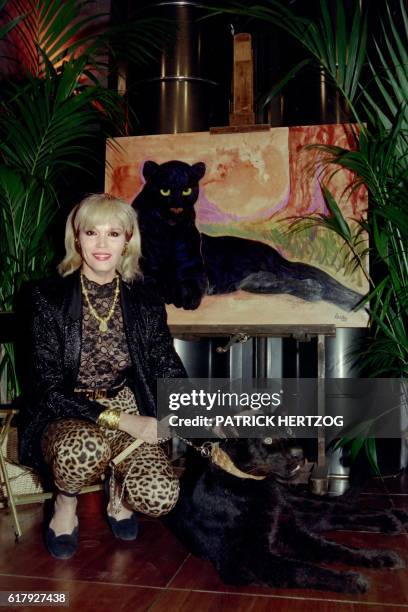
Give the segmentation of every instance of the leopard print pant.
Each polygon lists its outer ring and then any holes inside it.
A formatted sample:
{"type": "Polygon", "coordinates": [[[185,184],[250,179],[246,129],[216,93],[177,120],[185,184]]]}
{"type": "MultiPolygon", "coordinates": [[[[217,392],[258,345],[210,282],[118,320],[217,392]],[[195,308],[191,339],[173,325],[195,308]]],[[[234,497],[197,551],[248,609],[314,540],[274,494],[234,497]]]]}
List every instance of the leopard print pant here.
{"type": "MultiPolygon", "coordinates": [[[[75,494],[85,486],[98,482],[107,468],[110,461],[127,447],[134,439],[125,432],[109,430],[93,423],[76,419],[63,419],[52,422],[47,428],[42,439],[42,450],[46,461],[51,467],[56,485],[58,489],[71,495],[75,494]]],[[[119,464],[115,468],[115,478],[120,482],[124,482],[124,499],[132,509],[154,517],[161,516],[169,512],[174,506],[178,498],[179,490],[179,482],[164,451],[159,444],[144,443],[119,464]]],[[[137,406],[132,391],[125,386],[114,399],[97,400],[106,407],[117,408],[131,414],[138,414],[137,406]]]]}

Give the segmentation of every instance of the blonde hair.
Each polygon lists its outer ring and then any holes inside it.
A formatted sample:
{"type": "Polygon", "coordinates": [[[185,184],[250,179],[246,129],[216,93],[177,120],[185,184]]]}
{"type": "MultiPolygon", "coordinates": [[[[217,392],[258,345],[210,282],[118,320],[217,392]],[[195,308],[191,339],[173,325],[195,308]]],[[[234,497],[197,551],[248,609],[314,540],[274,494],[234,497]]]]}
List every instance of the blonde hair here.
{"type": "Polygon", "coordinates": [[[72,210],[67,219],[65,233],[65,256],[57,268],[60,275],[64,277],[72,273],[81,267],[82,261],[78,241],[80,229],[92,229],[97,225],[102,225],[114,221],[119,223],[126,235],[127,246],[126,253],[122,256],[117,268],[123,279],[128,282],[142,276],[138,261],[141,256],[141,241],[136,212],[129,204],[109,194],[91,194],[85,198],[72,210]]]}

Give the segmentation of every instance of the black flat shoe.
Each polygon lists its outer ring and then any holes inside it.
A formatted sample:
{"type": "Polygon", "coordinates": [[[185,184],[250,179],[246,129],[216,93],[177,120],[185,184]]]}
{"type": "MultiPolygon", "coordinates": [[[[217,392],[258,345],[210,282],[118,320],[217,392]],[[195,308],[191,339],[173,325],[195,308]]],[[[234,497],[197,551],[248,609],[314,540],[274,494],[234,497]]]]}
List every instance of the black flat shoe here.
{"type": "MultiPolygon", "coordinates": [[[[134,540],[137,538],[139,526],[137,516],[134,511],[133,514],[127,519],[118,520],[106,513],[106,517],[109,525],[115,538],[127,541],[134,540]]],[[[108,504],[110,500],[109,478],[105,480],[104,486],[105,496],[108,504]]]]}
{"type": "Polygon", "coordinates": [[[117,520],[111,516],[107,515],[107,520],[111,528],[112,532],[115,537],[119,539],[128,541],[136,539],[138,534],[138,521],[135,512],[127,519],[117,520]]]}
{"type": "Polygon", "coordinates": [[[45,533],[45,543],[48,551],[55,559],[69,559],[75,554],[78,544],[78,525],[73,530],[71,534],[63,534],[59,536],[56,536],[54,531],[49,526],[45,533]]]}

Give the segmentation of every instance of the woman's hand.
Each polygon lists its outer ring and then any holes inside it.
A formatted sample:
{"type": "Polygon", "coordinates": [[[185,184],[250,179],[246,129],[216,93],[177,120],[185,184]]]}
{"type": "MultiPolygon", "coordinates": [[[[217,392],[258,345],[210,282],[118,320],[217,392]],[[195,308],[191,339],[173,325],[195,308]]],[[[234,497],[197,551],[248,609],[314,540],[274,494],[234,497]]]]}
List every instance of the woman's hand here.
{"type": "Polygon", "coordinates": [[[135,438],[137,438],[149,443],[157,443],[158,439],[157,434],[157,421],[155,418],[146,416],[133,415],[122,412],[120,416],[119,430],[123,431],[135,438]]]}

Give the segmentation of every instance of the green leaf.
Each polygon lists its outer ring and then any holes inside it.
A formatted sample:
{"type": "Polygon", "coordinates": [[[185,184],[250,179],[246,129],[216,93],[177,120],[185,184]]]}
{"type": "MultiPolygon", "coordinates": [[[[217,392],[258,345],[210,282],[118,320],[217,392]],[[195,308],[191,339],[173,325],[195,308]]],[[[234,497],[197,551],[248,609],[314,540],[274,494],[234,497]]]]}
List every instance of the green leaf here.
{"type": "MultiPolygon", "coordinates": [[[[320,7],[322,15],[322,24],[321,28],[322,36],[324,41],[324,45],[319,45],[319,47],[326,49],[326,63],[332,75],[336,72],[336,63],[335,52],[336,46],[335,39],[333,33],[333,27],[331,18],[327,3],[323,0],[320,0],[320,7]]],[[[316,37],[317,33],[316,31],[315,35],[316,37]]]]}
{"type": "Polygon", "coordinates": [[[376,217],[373,217],[373,235],[376,248],[377,252],[381,258],[386,262],[388,258],[388,250],[389,238],[386,232],[381,232],[376,217]]]}
{"type": "MultiPolygon", "coordinates": [[[[0,27],[0,40],[6,37],[20,22],[24,17],[25,16],[18,16],[0,27]]],[[[2,7],[0,5],[0,11],[2,7]]],[[[3,4],[4,6],[4,1],[3,4]]]]}
{"type": "Polygon", "coordinates": [[[337,203],[329,190],[326,185],[322,184],[321,186],[325,201],[329,209],[335,223],[335,227],[337,228],[337,233],[343,237],[345,241],[350,242],[352,236],[350,228],[337,203]]]}
{"type": "Polygon", "coordinates": [[[345,76],[347,71],[349,58],[348,57],[347,30],[346,23],[345,12],[342,0],[337,0],[336,23],[336,50],[337,70],[336,81],[344,90],[345,80],[345,76]]]}
{"type": "Polygon", "coordinates": [[[367,20],[366,15],[362,16],[361,13],[360,4],[356,3],[351,32],[348,53],[348,66],[344,86],[345,91],[350,99],[354,101],[359,90],[359,85],[362,71],[366,57],[367,45],[367,20]]]}
{"type": "Polygon", "coordinates": [[[359,437],[357,437],[352,441],[351,446],[350,452],[351,456],[351,460],[354,462],[361,450],[365,442],[365,438],[359,437]]]}

